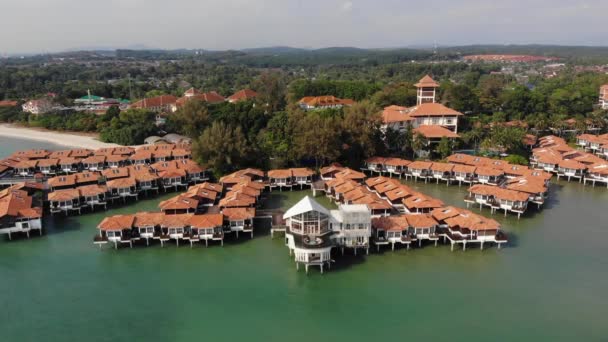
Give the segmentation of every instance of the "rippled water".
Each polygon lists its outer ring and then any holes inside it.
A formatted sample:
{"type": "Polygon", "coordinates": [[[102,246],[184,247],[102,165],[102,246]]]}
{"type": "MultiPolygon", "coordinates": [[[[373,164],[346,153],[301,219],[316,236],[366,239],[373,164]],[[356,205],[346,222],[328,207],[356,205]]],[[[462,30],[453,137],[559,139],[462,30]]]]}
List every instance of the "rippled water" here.
{"type": "MultiPolygon", "coordinates": [[[[298,272],[281,238],[271,239],[266,229],[260,229],[253,240],[228,241],[224,247],[159,246],[100,250],[91,244],[96,225],[107,215],[155,209],[161,198],[146,200],[130,206],[78,217],[45,219],[46,236],[10,242],[0,238],[0,341],[59,341],[74,340],[141,341],[242,340],[265,341],[288,339],[292,341],[329,340],[369,341],[417,339],[440,340],[602,340],[608,338],[608,300],[605,293],[608,288],[608,190],[560,182],[552,187],[550,200],[543,211],[517,218],[494,215],[511,237],[510,245],[502,249],[472,249],[451,251],[448,246],[431,247],[342,258],[326,274],[298,272]]],[[[408,183],[451,204],[463,206],[464,187],[408,183]]],[[[309,192],[273,193],[267,207],[288,207],[309,192]]],[[[0,138],[0,153],[11,153],[8,149],[25,148],[23,143],[11,144],[0,138]]],[[[42,145],[33,141],[30,147],[42,145]]]]}

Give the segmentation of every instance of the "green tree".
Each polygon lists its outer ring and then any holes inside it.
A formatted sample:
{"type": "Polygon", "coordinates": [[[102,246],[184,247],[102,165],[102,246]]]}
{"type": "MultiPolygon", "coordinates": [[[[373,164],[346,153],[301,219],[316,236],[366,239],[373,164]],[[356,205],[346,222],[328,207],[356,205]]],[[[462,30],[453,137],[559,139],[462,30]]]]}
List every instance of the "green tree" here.
{"type": "Polygon", "coordinates": [[[447,138],[443,136],[437,146],[437,152],[440,156],[441,160],[446,158],[452,154],[452,145],[451,141],[447,138]]]}
{"type": "Polygon", "coordinates": [[[202,101],[196,99],[188,101],[174,113],[168,117],[167,124],[167,131],[176,132],[185,135],[194,139],[200,136],[204,129],[209,125],[210,121],[207,105],[202,101]]]}
{"type": "Polygon", "coordinates": [[[251,150],[250,146],[241,129],[238,125],[236,128],[219,121],[217,121],[205,129],[200,137],[194,141],[193,150],[193,156],[198,162],[211,168],[219,175],[227,173],[239,168],[246,166],[251,150]]]}

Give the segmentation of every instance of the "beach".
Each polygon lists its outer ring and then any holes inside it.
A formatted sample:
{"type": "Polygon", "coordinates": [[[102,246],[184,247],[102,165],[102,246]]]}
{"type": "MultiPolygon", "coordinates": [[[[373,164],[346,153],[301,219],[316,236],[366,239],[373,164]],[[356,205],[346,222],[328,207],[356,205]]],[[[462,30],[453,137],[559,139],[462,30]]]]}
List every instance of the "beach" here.
{"type": "Polygon", "coordinates": [[[21,127],[9,124],[0,124],[0,137],[6,137],[11,138],[32,140],[70,147],[92,149],[96,149],[108,147],[114,147],[120,145],[109,143],[105,143],[97,139],[95,135],[63,132],[57,132],[41,129],[29,128],[21,127]]]}

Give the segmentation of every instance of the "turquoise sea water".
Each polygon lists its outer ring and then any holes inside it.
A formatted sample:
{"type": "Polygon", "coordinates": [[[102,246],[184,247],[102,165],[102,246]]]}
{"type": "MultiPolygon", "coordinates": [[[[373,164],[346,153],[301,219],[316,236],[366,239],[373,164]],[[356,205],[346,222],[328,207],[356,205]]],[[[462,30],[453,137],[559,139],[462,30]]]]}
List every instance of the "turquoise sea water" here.
{"type": "MultiPolygon", "coordinates": [[[[429,340],[608,340],[608,300],[605,293],[608,288],[608,190],[561,182],[552,187],[551,198],[545,209],[521,218],[494,216],[511,236],[511,243],[504,249],[469,249],[465,252],[442,246],[341,258],[326,274],[297,272],[282,238],[271,239],[266,230],[256,232],[255,238],[227,242],[224,247],[179,246],[100,250],[91,244],[96,225],[107,215],[156,209],[158,202],[169,195],[109,211],[69,218],[59,217],[45,219],[46,235],[28,240],[10,241],[0,238],[0,341],[232,341],[239,340],[262,341],[288,340],[293,341],[369,341],[422,339],[429,340]]],[[[464,187],[408,183],[451,204],[463,206],[464,187]]],[[[273,193],[270,205],[288,207],[309,192],[273,193]]],[[[0,138],[0,157],[17,148],[52,147],[34,142],[16,142],[0,138]]]]}

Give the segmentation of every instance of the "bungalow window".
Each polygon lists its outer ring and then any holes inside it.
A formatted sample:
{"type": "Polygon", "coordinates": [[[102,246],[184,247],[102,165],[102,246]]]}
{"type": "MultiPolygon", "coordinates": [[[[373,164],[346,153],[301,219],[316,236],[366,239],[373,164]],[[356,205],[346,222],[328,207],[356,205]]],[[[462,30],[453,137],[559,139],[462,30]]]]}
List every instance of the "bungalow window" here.
{"type": "Polygon", "coordinates": [[[244,221],[242,220],[238,220],[240,221],[230,221],[230,225],[231,227],[235,227],[244,226],[244,221]]]}

